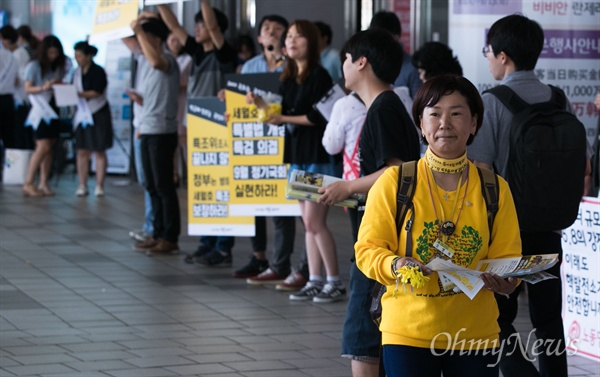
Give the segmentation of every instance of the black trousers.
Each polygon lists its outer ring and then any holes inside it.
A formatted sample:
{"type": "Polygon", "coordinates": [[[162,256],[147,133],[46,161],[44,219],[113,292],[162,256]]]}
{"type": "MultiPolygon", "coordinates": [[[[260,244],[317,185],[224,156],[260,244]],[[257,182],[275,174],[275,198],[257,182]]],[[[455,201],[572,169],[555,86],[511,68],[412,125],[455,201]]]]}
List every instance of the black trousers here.
{"type": "MultiPolygon", "coordinates": [[[[274,239],[273,250],[269,265],[272,270],[279,275],[286,276],[291,272],[291,257],[294,247],[296,217],[291,216],[287,217],[273,217],[274,229],[274,239]]],[[[266,251],[267,239],[266,217],[255,217],[255,223],[256,235],[251,239],[252,243],[253,251],[266,251]]]]}
{"type": "MultiPolygon", "coordinates": [[[[560,273],[560,261],[547,272],[559,278],[544,281],[536,284],[527,284],[530,317],[537,339],[543,339],[544,345],[534,350],[536,355],[530,354],[527,358],[531,359],[535,357],[539,358],[540,369],[539,374],[532,362],[528,361],[515,343],[516,339],[519,335],[512,324],[517,316],[518,304],[517,299],[525,283],[521,284],[508,298],[496,295],[498,306],[500,312],[498,322],[501,329],[500,338],[504,345],[504,351],[500,361],[500,369],[505,377],[552,376],[567,376],[567,359],[565,347],[564,331],[561,314],[562,308],[562,281],[560,273]]],[[[562,261],[561,235],[554,232],[521,232],[522,246],[523,255],[558,253],[562,261]]],[[[523,338],[520,343],[525,347],[527,339],[523,338]]]]}
{"type": "Polygon", "coordinates": [[[13,96],[12,94],[0,94],[0,139],[2,139],[5,148],[15,148],[14,132],[15,126],[15,108],[13,96]]]}
{"type": "Polygon", "coordinates": [[[162,134],[141,135],[141,151],[142,165],[146,179],[145,188],[148,192],[151,198],[154,215],[154,239],[160,238],[172,242],[177,242],[180,232],[180,211],[176,189],[173,178],[173,157],[178,141],[177,133],[162,134]]]}

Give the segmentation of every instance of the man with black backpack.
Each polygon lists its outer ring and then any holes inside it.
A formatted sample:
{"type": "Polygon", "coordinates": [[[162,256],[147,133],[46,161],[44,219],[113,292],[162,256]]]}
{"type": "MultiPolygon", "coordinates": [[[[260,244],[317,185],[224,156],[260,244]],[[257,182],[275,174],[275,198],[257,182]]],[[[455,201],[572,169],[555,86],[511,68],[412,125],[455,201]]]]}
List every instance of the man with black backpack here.
{"type": "MultiPolygon", "coordinates": [[[[485,110],[483,124],[476,139],[468,149],[468,156],[480,167],[492,168],[508,181],[515,201],[521,234],[523,255],[546,253],[559,253],[562,259],[561,230],[572,224],[576,218],[583,190],[584,178],[587,169],[585,128],[572,113],[570,104],[562,90],[542,83],[533,71],[544,45],[544,34],[540,24],[521,15],[510,15],[496,21],[488,31],[483,53],[496,80],[501,80],[499,86],[482,94],[485,110]]],[[[535,350],[535,357],[539,356],[539,373],[518,347],[519,335],[512,324],[517,314],[517,297],[525,284],[521,284],[510,297],[496,296],[500,312],[498,321],[501,329],[500,338],[504,345],[504,353],[499,361],[503,376],[568,376],[564,332],[561,315],[562,305],[562,284],[559,263],[547,271],[558,278],[527,286],[530,315],[537,339],[543,340],[543,345],[535,350]]]]}

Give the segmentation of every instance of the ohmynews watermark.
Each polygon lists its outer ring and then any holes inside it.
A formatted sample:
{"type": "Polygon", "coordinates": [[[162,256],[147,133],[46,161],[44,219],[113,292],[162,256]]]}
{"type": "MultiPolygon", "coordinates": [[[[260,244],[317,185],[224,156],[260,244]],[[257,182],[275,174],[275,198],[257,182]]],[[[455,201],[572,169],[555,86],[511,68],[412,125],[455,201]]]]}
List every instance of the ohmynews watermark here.
{"type": "Polygon", "coordinates": [[[501,341],[495,340],[472,339],[468,340],[459,338],[459,334],[467,330],[463,328],[453,335],[446,332],[438,333],[432,340],[430,344],[430,350],[434,356],[453,355],[475,355],[480,354],[484,356],[490,355],[497,355],[497,359],[495,363],[486,365],[493,368],[499,364],[502,355],[510,356],[519,351],[527,361],[534,362],[539,355],[554,356],[558,356],[565,353],[569,356],[575,355],[578,350],[576,344],[579,340],[568,338],[563,347],[563,340],[537,339],[533,340],[535,329],[531,330],[528,335],[524,344],[519,333],[515,333],[511,335],[506,339],[501,341]],[[443,349],[436,349],[434,345],[436,341],[442,341],[447,338],[447,346],[443,349]]]}

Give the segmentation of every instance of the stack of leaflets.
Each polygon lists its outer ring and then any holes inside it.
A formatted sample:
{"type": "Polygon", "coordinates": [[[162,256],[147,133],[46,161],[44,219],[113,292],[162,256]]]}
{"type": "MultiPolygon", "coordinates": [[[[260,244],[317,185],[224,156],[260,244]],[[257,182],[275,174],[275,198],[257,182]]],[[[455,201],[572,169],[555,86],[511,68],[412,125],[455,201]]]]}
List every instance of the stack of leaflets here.
{"type": "Polygon", "coordinates": [[[557,277],[543,271],[555,265],[558,261],[558,254],[542,254],[538,255],[532,255],[514,258],[489,259],[481,260],[473,270],[456,265],[450,261],[442,258],[435,258],[426,265],[438,273],[445,289],[452,288],[453,284],[472,300],[483,286],[483,282],[478,276],[485,272],[498,275],[504,278],[515,277],[529,283],[534,284],[544,280],[553,279],[557,277]]]}
{"type": "MultiPolygon", "coordinates": [[[[338,181],[344,181],[343,179],[335,177],[317,173],[306,172],[306,171],[294,169],[290,174],[286,188],[286,197],[289,199],[294,199],[307,200],[315,202],[322,196],[318,193],[318,189],[338,181]]],[[[359,194],[354,194],[354,195],[336,204],[338,206],[356,208],[359,203],[364,203],[366,198],[365,195],[359,194]]]]}

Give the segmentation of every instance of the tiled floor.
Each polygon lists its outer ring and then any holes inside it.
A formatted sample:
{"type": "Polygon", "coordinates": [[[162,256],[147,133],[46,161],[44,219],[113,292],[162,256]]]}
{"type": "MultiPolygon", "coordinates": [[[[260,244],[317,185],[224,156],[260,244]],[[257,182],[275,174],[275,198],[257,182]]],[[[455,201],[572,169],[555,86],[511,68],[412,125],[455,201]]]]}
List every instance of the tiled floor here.
{"type": "MultiPolygon", "coordinates": [[[[339,357],[342,323],[347,303],[321,304],[290,302],[287,295],[270,288],[249,286],[242,280],[231,279],[231,269],[209,269],[185,264],[181,256],[149,257],[132,250],[127,230],[138,228],[143,214],[143,194],[138,184],[128,184],[123,177],[110,177],[105,198],[75,198],[76,180],[70,174],[62,177],[55,198],[23,198],[19,186],[0,186],[0,376],[68,376],[103,377],[201,376],[293,377],[298,376],[350,376],[349,362],[339,357]]],[[[338,246],[342,275],[346,282],[350,255],[352,251],[349,223],[345,214],[339,207],[330,212],[329,222],[338,246]]],[[[600,376],[600,364],[573,355],[569,360],[570,376],[600,376]]],[[[234,250],[234,269],[245,264],[252,249],[248,238],[237,238],[234,250]]],[[[183,236],[179,246],[185,251],[193,251],[198,237],[183,236]]],[[[298,221],[294,261],[303,247],[303,229],[298,221]]],[[[520,330],[528,332],[527,316],[521,315],[519,319],[520,330]]],[[[185,190],[180,189],[181,205],[185,208],[185,190]]]]}

